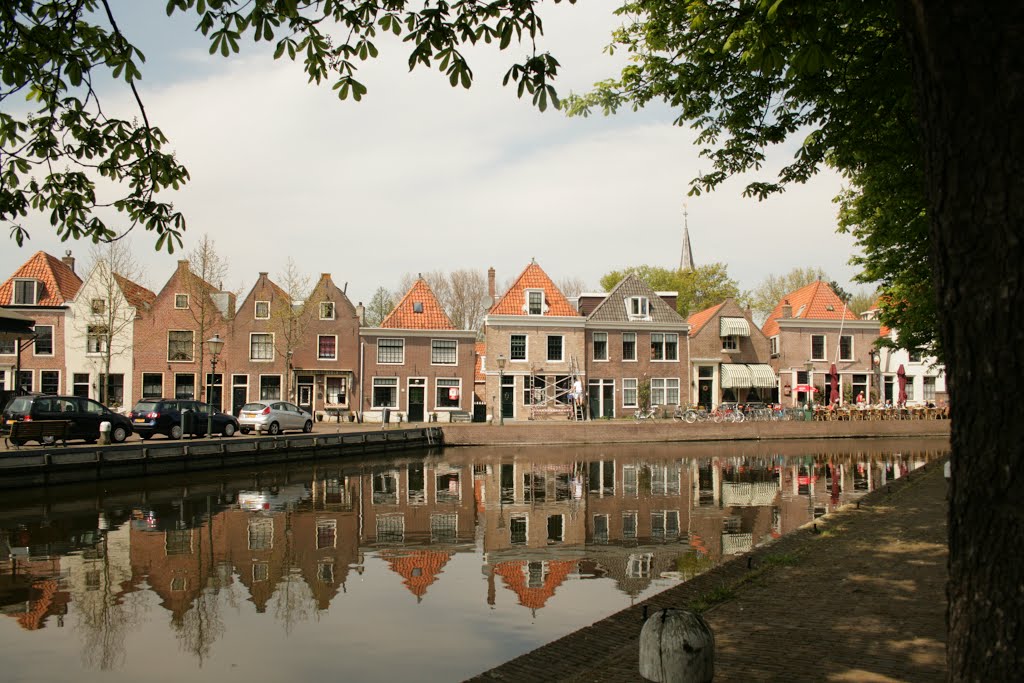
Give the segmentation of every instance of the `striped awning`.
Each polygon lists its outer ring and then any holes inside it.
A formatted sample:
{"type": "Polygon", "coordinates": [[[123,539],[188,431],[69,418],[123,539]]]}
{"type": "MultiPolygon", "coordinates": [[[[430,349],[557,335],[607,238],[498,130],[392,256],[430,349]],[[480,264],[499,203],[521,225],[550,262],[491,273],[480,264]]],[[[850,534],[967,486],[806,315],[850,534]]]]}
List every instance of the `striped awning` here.
{"type": "Polygon", "coordinates": [[[720,317],[720,337],[724,337],[736,335],[749,337],[751,333],[749,325],[746,319],[741,317],[720,317]]]}
{"type": "Polygon", "coordinates": [[[741,364],[721,364],[721,385],[723,389],[734,388],[746,388],[752,386],[750,373],[747,365],[741,364]]]}
{"type": "Polygon", "coordinates": [[[762,364],[752,364],[747,366],[749,370],[752,382],[751,386],[755,388],[774,388],[778,386],[777,378],[773,370],[770,365],[762,364]]]}

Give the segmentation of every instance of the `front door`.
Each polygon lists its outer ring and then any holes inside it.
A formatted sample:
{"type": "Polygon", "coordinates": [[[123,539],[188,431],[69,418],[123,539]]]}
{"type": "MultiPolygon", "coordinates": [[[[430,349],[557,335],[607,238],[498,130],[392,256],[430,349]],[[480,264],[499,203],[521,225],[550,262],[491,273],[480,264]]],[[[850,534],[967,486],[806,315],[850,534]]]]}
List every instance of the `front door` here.
{"type": "Polygon", "coordinates": [[[709,378],[700,378],[698,381],[698,401],[701,406],[710,411],[713,406],[713,399],[712,395],[713,379],[709,378]]]}
{"type": "Polygon", "coordinates": [[[500,393],[501,407],[501,416],[504,420],[513,418],[515,413],[514,409],[515,381],[514,376],[502,377],[502,384],[500,393]]]}
{"type": "Polygon", "coordinates": [[[614,380],[608,379],[595,379],[589,381],[588,393],[589,413],[591,419],[596,419],[604,417],[609,418],[614,418],[615,401],[614,380]]]}
{"type": "Polygon", "coordinates": [[[410,379],[408,390],[408,422],[423,422],[425,413],[425,380],[419,379],[410,379]]]}
{"type": "Polygon", "coordinates": [[[237,416],[241,410],[242,406],[247,402],[247,386],[237,386],[237,385],[232,388],[232,414],[237,416]]]}
{"type": "Polygon", "coordinates": [[[313,410],[313,376],[298,376],[296,388],[297,403],[299,407],[312,414],[313,410]]]}

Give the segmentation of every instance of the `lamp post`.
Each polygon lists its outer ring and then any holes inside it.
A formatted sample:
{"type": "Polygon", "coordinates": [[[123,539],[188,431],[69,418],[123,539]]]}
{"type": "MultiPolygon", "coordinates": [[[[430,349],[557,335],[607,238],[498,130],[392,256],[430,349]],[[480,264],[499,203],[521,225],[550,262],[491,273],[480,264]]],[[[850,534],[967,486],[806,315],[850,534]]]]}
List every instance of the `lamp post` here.
{"type": "Polygon", "coordinates": [[[211,369],[211,374],[210,381],[207,385],[208,396],[207,397],[208,410],[207,417],[207,428],[206,435],[208,439],[212,436],[212,417],[213,411],[212,402],[213,386],[215,381],[216,367],[218,361],[218,357],[224,345],[224,340],[220,339],[218,334],[206,341],[210,355],[211,369]]]}
{"type": "Polygon", "coordinates": [[[498,408],[499,420],[499,426],[503,426],[504,423],[503,418],[503,372],[506,362],[506,360],[503,354],[499,354],[497,361],[499,372],[498,408]]]}
{"type": "MultiPolygon", "coordinates": [[[[870,365],[870,374],[873,387],[878,396],[881,396],[880,388],[877,381],[877,369],[880,364],[880,353],[878,349],[874,347],[871,347],[868,352],[870,365]]],[[[871,392],[869,391],[868,397],[870,402],[871,392]]]]}
{"type": "Polygon", "coordinates": [[[804,365],[807,376],[807,384],[810,390],[807,394],[809,398],[805,407],[809,407],[813,400],[813,391],[814,387],[813,380],[814,363],[808,359],[804,365]]]}

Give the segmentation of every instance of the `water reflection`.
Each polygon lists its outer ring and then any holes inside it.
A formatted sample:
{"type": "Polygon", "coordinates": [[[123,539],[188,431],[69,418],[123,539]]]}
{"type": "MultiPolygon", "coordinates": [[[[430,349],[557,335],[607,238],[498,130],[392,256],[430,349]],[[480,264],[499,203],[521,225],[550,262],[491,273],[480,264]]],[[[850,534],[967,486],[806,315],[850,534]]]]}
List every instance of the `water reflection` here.
{"type": "MultiPolygon", "coordinates": [[[[637,446],[596,449],[535,448],[518,451],[451,450],[402,461],[337,462],[304,469],[269,469],[256,475],[224,473],[177,480],[107,483],[102,490],[79,487],[52,490],[44,501],[38,492],[12,493],[0,508],[0,599],[5,631],[39,632],[71,626],[77,637],[80,661],[91,671],[145,668],[145,653],[129,656],[126,644],[138,632],[155,632],[154,641],[174,639],[187,661],[167,657],[168,666],[189,672],[209,661],[228,632],[270,620],[288,637],[301,631],[300,642],[328,616],[364,627],[366,639],[392,638],[386,651],[335,642],[332,657],[349,648],[370,662],[360,679],[371,679],[373,657],[381,658],[390,679],[404,665],[425,679],[468,676],[574,629],[790,531],[903,475],[944,452],[942,443],[907,451],[905,443],[844,452],[817,451],[805,443],[794,445],[637,446]],[[433,624],[461,622],[467,633],[446,634],[457,664],[423,664],[421,649],[401,643],[430,637],[420,632],[433,624]],[[376,632],[364,606],[378,605],[393,612],[385,630],[376,632]],[[475,637],[487,638],[488,648],[459,646],[475,637]]],[[[7,637],[0,651],[16,670],[30,668],[7,637]]],[[[309,669],[305,647],[291,647],[273,657],[293,658],[309,669]]]]}

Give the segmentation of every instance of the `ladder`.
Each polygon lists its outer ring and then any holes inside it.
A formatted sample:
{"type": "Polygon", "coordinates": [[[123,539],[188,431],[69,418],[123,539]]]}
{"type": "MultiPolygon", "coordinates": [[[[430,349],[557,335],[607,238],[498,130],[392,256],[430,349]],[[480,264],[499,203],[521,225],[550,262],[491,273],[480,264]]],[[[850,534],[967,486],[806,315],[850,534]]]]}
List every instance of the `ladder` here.
{"type": "Polygon", "coordinates": [[[585,420],[584,399],[586,388],[583,384],[578,365],[574,356],[570,356],[570,383],[573,388],[579,381],[581,393],[572,404],[572,419],[576,421],[581,421],[585,420]]]}

